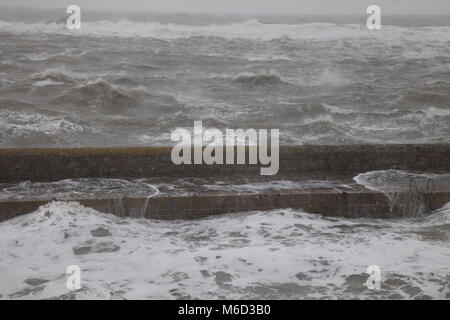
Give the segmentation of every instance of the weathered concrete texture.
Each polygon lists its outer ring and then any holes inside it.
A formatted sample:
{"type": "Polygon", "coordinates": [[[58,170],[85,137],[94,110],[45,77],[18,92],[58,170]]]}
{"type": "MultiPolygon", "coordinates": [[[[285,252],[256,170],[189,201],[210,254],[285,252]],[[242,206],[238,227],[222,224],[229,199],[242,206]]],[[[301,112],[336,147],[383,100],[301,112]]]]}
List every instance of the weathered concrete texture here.
{"type": "Polygon", "coordinates": [[[146,218],[161,219],[193,219],[240,211],[267,210],[285,208],[302,209],[308,212],[321,214],[328,216],[361,217],[361,216],[382,218],[389,216],[389,201],[383,194],[375,192],[359,193],[324,192],[318,193],[291,191],[292,192],[255,194],[216,195],[212,196],[203,194],[192,196],[150,198],[145,213],[146,218]]]}
{"type": "MultiPolygon", "coordinates": [[[[367,216],[380,218],[387,217],[389,212],[389,205],[388,200],[383,194],[374,192],[350,194],[344,194],[337,192],[311,193],[302,192],[292,192],[280,194],[259,194],[231,195],[203,194],[192,196],[161,196],[153,198],[87,199],[73,199],[83,205],[105,213],[109,213],[124,217],[145,217],[153,219],[173,220],[178,219],[194,219],[240,211],[267,210],[281,208],[297,208],[312,212],[319,213],[329,216],[341,216],[354,217],[367,216]]],[[[0,202],[0,221],[13,218],[13,217],[35,211],[48,201],[40,200],[36,201],[12,201],[0,202]]]]}
{"type": "MultiPolygon", "coordinates": [[[[201,177],[207,175],[235,175],[239,174],[254,175],[259,175],[261,165],[174,165],[171,160],[171,147],[160,147],[158,148],[99,148],[67,149],[0,149],[0,183],[27,181],[56,181],[61,179],[91,177],[105,178],[172,177],[201,177]]],[[[372,170],[395,169],[443,172],[450,172],[450,144],[436,144],[434,145],[368,145],[280,147],[280,174],[287,174],[318,171],[337,173],[358,173],[372,170]]]]}
{"type": "MultiPolygon", "coordinates": [[[[395,169],[450,173],[450,144],[440,145],[386,145],[281,147],[280,152],[280,171],[278,175],[265,177],[259,176],[260,165],[174,165],[170,159],[171,148],[115,148],[71,149],[16,149],[0,150],[0,183],[11,183],[23,181],[55,181],[71,178],[148,178],[148,184],[157,185],[161,193],[154,197],[99,197],[94,195],[80,199],[69,198],[64,200],[77,201],[98,211],[126,217],[144,217],[156,219],[192,219],[233,212],[285,208],[295,208],[328,216],[363,217],[381,218],[406,215],[416,212],[429,213],[450,201],[450,190],[441,190],[431,193],[421,192],[412,199],[408,190],[398,193],[394,202],[381,192],[368,190],[354,182],[351,178],[356,174],[373,170],[395,169]],[[255,188],[239,189],[249,183],[266,186],[264,190],[255,188]],[[228,187],[221,190],[208,187],[218,181],[228,187]],[[281,180],[291,187],[277,189],[281,180]],[[324,183],[307,184],[314,179],[324,183]]],[[[0,221],[34,211],[52,199],[38,199],[31,196],[23,200],[0,200],[0,221]]]]}
{"type": "MultiPolygon", "coordinates": [[[[228,213],[259,210],[266,210],[286,208],[302,209],[307,212],[321,214],[325,216],[354,218],[361,217],[382,218],[399,217],[404,214],[409,215],[411,211],[417,209],[410,206],[415,204],[405,203],[408,212],[399,211],[391,212],[391,201],[382,193],[373,191],[361,192],[350,192],[328,191],[319,192],[293,191],[289,192],[250,194],[204,194],[180,196],[176,195],[162,195],[151,198],[130,198],[126,197],[105,199],[70,199],[101,212],[114,214],[121,217],[143,217],[164,220],[187,219],[195,219],[228,213]]],[[[0,201],[0,221],[2,221],[37,210],[40,206],[46,204],[49,200],[26,200],[22,201],[0,201]]],[[[421,214],[428,213],[441,207],[450,200],[450,192],[425,193],[424,200],[420,205],[422,210],[421,214]]],[[[407,200],[410,195],[404,192],[397,194],[398,198],[407,200]]]]}

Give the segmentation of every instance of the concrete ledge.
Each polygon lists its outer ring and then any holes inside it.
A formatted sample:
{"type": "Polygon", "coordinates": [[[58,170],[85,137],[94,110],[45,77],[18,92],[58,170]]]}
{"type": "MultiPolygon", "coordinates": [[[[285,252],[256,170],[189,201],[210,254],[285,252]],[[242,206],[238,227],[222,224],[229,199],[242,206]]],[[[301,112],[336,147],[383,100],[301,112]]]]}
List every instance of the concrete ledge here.
{"type": "Polygon", "coordinates": [[[178,197],[150,198],[145,213],[145,217],[155,219],[194,219],[227,213],[258,210],[263,211],[267,210],[285,208],[302,209],[308,212],[322,214],[326,216],[334,216],[357,217],[365,216],[381,218],[387,217],[389,213],[389,199],[381,193],[374,192],[360,193],[345,193],[328,191],[319,193],[303,192],[292,192],[237,195],[201,195],[178,197]]]}
{"type": "MultiPolygon", "coordinates": [[[[349,193],[335,192],[321,192],[317,193],[301,192],[289,192],[285,193],[226,195],[217,194],[207,195],[203,194],[191,196],[160,196],[152,198],[131,198],[89,199],[70,199],[101,212],[113,214],[122,217],[143,217],[162,220],[195,219],[229,213],[259,210],[260,211],[285,208],[302,209],[308,212],[321,214],[325,216],[356,218],[362,217],[379,218],[392,218],[389,199],[383,194],[378,192],[353,192],[349,193]]],[[[0,222],[35,211],[40,207],[51,200],[32,200],[30,201],[6,201],[0,202],[0,222]]],[[[426,195],[425,210],[430,212],[444,206],[450,199],[450,192],[440,192],[426,195]]],[[[408,193],[400,193],[399,197],[408,198],[408,193]]]]}
{"type": "MultiPolygon", "coordinates": [[[[450,144],[435,145],[369,145],[280,147],[280,171],[278,175],[263,177],[259,175],[260,165],[174,165],[170,159],[171,147],[144,148],[24,149],[0,149],[0,183],[14,183],[23,181],[48,182],[72,178],[119,178],[123,179],[148,178],[150,184],[159,183],[162,194],[149,198],[131,195],[125,196],[105,197],[89,196],[82,199],[62,199],[79,202],[98,211],[126,217],[145,217],[155,219],[193,219],[233,212],[285,208],[295,208],[328,216],[392,218],[392,207],[397,217],[417,209],[410,206],[419,203],[427,213],[439,208],[450,201],[450,190],[418,194],[414,202],[408,203],[411,196],[405,189],[396,196],[401,202],[393,205],[383,193],[369,190],[352,182],[352,177],[359,173],[374,170],[396,169],[446,173],[450,172],[450,144]],[[271,181],[301,182],[316,179],[324,182],[323,186],[295,187],[281,190],[273,189],[256,192],[242,192],[234,187],[253,181],[265,186],[271,181]],[[231,187],[227,192],[210,190],[204,187],[217,181],[221,181],[231,187]],[[176,191],[163,186],[177,180],[188,182],[189,188],[176,191]],[[206,178],[210,179],[203,185],[195,181],[206,178]],[[336,181],[347,185],[341,188],[336,181]]],[[[19,200],[8,199],[0,201],[0,221],[31,212],[53,199],[48,197],[44,199],[30,197],[19,200]]]]}
{"type": "MultiPolygon", "coordinates": [[[[380,218],[388,217],[389,210],[389,201],[383,194],[374,192],[361,194],[357,193],[344,194],[337,192],[309,193],[305,192],[291,192],[274,194],[217,195],[171,196],[162,196],[148,199],[144,198],[87,199],[71,199],[100,212],[115,214],[122,217],[143,217],[162,220],[195,219],[228,213],[258,210],[262,211],[281,208],[292,208],[303,209],[310,212],[319,213],[328,216],[338,216],[357,217],[366,216],[380,218]]],[[[8,201],[0,202],[0,221],[2,221],[37,210],[40,206],[50,202],[43,200],[35,200],[33,201],[8,201]]]]}
{"type": "MultiPolygon", "coordinates": [[[[155,147],[153,148],[99,148],[39,149],[0,149],[0,183],[7,183],[25,181],[54,181],[70,178],[85,178],[92,177],[105,178],[174,177],[201,177],[207,175],[259,175],[259,165],[174,165],[170,159],[171,147],[155,147]]],[[[394,169],[442,172],[450,172],[450,144],[435,144],[431,145],[360,145],[338,146],[316,146],[280,147],[280,174],[307,173],[315,171],[337,173],[359,173],[373,170],[394,169]]]]}

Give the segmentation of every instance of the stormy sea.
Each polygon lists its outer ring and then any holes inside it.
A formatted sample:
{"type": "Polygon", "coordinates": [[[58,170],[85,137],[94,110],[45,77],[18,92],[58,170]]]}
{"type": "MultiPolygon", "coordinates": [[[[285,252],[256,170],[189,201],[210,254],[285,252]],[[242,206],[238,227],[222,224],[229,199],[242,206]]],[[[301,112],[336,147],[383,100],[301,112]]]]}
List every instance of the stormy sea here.
{"type": "MultiPolygon", "coordinates": [[[[64,10],[0,8],[0,148],[58,147],[171,146],[171,132],[178,127],[192,130],[194,121],[202,120],[205,128],[279,128],[281,145],[313,145],[450,143],[450,16],[385,16],[380,31],[367,30],[364,16],[150,14],[83,11],[81,30],[70,30],[58,20],[66,15],[64,10]]],[[[332,218],[294,209],[242,212],[192,221],[159,221],[142,218],[125,218],[101,213],[75,202],[61,200],[48,203],[35,212],[0,223],[0,299],[376,299],[450,299],[450,203],[426,216],[418,214],[385,220],[332,218]],[[67,265],[79,265],[83,272],[82,289],[67,291],[65,279],[67,265]],[[365,286],[368,265],[379,265],[383,273],[381,289],[374,291],[365,286]]],[[[85,179],[48,183],[24,182],[0,186],[0,199],[25,199],[48,194],[61,195],[123,190],[152,195],[161,187],[136,181],[85,179]]],[[[415,173],[391,170],[387,172],[367,172],[355,177],[355,183],[384,192],[404,177],[415,173]]],[[[257,188],[243,183],[242,188],[257,188]]]]}

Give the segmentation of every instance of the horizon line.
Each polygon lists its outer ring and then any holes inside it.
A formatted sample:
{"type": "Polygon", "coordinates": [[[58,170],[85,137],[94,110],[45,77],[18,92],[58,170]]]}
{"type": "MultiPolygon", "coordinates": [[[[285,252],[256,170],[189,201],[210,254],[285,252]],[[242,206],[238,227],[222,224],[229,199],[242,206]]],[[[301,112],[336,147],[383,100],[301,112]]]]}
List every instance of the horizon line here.
{"type": "MultiPolygon", "coordinates": [[[[237,16],[250,15],[271,16],[275,15],[284,16],[361,16],[366,16],[366,13],[329,13],[307,12],[275,12],[271,13],[263,12],[234,12],[230,11],[226,12],[220,11],[200,11],[202,10],[194,11],[152,10],[150,9],[110,9],[112,8],[105,9],[85,7],[85,9],[81,8],[84,11],[108,12],[115,13],[144,14],[185,14],[200,15],[204,14],[215,15],[232,15],[237,16]]],[[[43,11],[48,10],[56,10],[65,9],[65,6],[57,7],[50,6],[38,7],[31,5],[0,5],[0,8],[17,9],[22,9],[39,10],[43,11]]],[[[414,13],[392,12],[382,14],[385,16],[449,16],[450,12],[444,13],[438,12],[414,13]]]]}

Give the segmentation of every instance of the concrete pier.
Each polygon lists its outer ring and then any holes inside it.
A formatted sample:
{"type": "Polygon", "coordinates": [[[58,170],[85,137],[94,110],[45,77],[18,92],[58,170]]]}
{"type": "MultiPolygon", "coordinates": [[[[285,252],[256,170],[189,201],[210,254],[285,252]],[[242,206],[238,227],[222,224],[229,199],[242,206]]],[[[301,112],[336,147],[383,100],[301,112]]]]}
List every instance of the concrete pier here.
{"type": "MultiPolygon", "coordinates": [[[[148,183],[157,185],[161,192],[152,197],[127,195],[93,195],[80,198],[55,199],[59,200],[73,200],[102,212],[131,217],[146,217],[156,219],[192,219],[233,212],[285,208],[295,208],[330,216],[385,218],[403,214],[392,212],[393,203],[384,193],[366,189],[351,180],[356,174],[376,170],[396,169],[425,172],[450,173],[450,144],[434,145],[369,145],[280,147],[280,170],[278,175],[263,177],[259,175],[260,165],[174,165],[170,159],[171,147],[147,148],[17,149],[0,149],[0,187],[24,181],[49,182],[65,179],[90,178],[147,179],[148,183]],[[283,183],[292,187],[268,187],[257,191],[251,185],[269,185],[274,182],[283,183]],[[301,185],[302,181],[323,181],[322,185],[301,185]],[[216,181],[221,181],[222,188],[209,188],[216,181]],[[246,184],[251,186],[245,190],[239,189],[246,184]],[[208,181],[197,181],[207,177],[208,181]]],[[[31,195],[24,199],[4,198],[0,199],[0,221],[31,212],[55,198],[50,197],[44,198],[31,195]]],[[[424,191],[419,195],[425,212],[430,212],[450,201],[450,190],[444,189],[431,192],[424,191]]],[[[401,190],[397,195],[397,199],[410,199],[409,190],[401,190]]]]}

